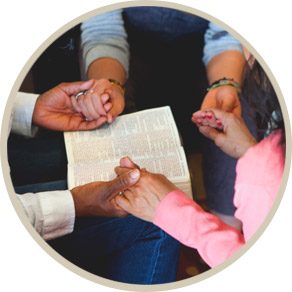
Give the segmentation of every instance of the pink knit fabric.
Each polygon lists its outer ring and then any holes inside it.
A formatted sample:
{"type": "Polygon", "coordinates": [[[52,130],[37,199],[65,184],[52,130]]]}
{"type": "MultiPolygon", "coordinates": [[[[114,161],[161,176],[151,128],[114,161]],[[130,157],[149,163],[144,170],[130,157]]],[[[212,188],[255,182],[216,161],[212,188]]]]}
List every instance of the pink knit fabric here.
{"type": "Polygon", "coordinates": [[[281,143],[281,133],[278,131],[247,151],[247,153],[239,160],[236,168],[237,176],[235,186],[235,191],[234,202],[237,209],[235,216],[243,222],[243,235],[240,231],[225,224],[215,216],[203,210],[197,203],[190,199],[182,191],[174,191],[170,193],[161,201],[155,214],[154,223],[185,245],[196,248],[207,264],[213,267],[225,261],[249,239],[263,222],[273,203],[280,185],[284,166],[284,152],[281,143]]]}

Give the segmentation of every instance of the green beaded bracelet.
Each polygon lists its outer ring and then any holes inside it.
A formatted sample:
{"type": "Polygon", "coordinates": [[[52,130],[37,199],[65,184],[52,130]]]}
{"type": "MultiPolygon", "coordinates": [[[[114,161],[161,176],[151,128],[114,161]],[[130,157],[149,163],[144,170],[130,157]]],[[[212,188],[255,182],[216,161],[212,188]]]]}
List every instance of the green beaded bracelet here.
{"type": "Polygon", "coordinates": [[[230,78],[222,78],[212,83],[207,89],[207,91],[209,91],[216,88],[223,86],[231,86],[236,88],[239,94],[241,92],[241,88],[239,83],[230,78]]]}

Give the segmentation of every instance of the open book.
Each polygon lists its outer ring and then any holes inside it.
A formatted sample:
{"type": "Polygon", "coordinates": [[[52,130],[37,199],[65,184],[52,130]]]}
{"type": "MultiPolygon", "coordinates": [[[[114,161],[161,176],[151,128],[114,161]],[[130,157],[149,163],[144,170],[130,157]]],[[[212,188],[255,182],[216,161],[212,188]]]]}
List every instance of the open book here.
{"type": "Polygon", "coordinates": [[[64,132],[68,163],[68,187],[70,189],[76,186],[95,181],[107,181],[113,179],[115,176],[114,168],[119,165],[120,158],[127,156],[131,158],[134,162],[142,168],[146,168],[149,171],[163,174],[178,187],[192,197],[192,192],[190,176],[184,150],[181,144],[179,134],[170,108],[167,106],[124,115],[119,117],[110,125],[105,125],[98,129],[91,131],[64,132]]]}

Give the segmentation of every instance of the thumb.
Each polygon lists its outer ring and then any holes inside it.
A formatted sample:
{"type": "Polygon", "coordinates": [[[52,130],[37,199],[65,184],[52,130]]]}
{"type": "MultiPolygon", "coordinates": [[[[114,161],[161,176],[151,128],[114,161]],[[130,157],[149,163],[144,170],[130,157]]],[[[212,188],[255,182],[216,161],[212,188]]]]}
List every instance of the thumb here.
{"type": "Polygon", "coordinates": [[[230,113],[225,111],[222,109],[215,108],[212,108],[208,110],[212,112],[213,112],[214,116],[216,117],[214,118],[221,120],[221,121],[224,125],[224,121],[230,116],[230,113]]]}
{"type": "Polygon", "coordinates": [[[199,131],[206,137],[214,141],[217,139],[218,139],[219,135],[221,135],[221,133],[219,131],[212,127],[208,126],[201,126],[200,128],[199,126],[199,131]]]}
{"type": "Polygon", "coordinates": [[[140,167],[136,164],[128,157],[127,156],[120,159],[120,166],[124,168],[136,168],[140,169],[140,167]]]}
{"type": "Polygon", "coordinates": [[[88,121],[84,120],[80,117],[77,117],[80,121],[79,125],[77,130],[82,131],[88,130],[92,130],[96,129],[100,127],[107,122],[106,117],[99,117],[99,118],[92,121],[88,121]]]}
{"type": "Polygon", "coordinates": [[[199,129],[200,132],[206,137],[214,141],[214,142],[220,149],[226,142],[226,135],[223,133],[214,128],[207,126],[201,126],[199,129]]]}
{"type": "Polygon", "coordinates": [[[226,112],[232,112],[235,106],[235,103],[226,98],[227,99],[223,99],[221,107],[222,110],[226,112]]]}
{"type": "Polygon", "coordinates": [[[109,195],[109,198],[111,198],[117,195],[118,193],[123,191],[128,188],[137,183],[140,177],[140,171],[137,169],[131,171],[121,175],[111,181],[107,182],[107,187],[109,195]]]}

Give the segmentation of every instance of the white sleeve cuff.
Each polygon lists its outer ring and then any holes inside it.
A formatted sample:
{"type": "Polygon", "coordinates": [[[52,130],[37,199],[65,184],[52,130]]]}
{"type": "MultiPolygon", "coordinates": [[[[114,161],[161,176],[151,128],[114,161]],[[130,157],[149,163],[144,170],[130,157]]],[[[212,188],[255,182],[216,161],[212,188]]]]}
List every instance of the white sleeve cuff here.
{"type": "Polygon", "coordinates": [[[36,193],[28,193],[21,195],[17,195],[17,196],[21,203],[30,222],[34,227],[39,234],[46,240],[48,240],[63,236],[72,232],[74,228],[75,218],[75,208],[73,198],[71,192],[68,190],[64,191],[52,191],[36,193]]]}
{"type": "Polygon", "coordinates": [[[73,198],[71,193],[68,189],[67,191],[61,191],[45,192],[36,194],[40,196],[40,204],[42,211],[44,220],[43,224],[42,233],[43,239],[47,240],[62,236],[70,233],[73,231],[75,220],[75,208],[73,198]]]}
{"type": "Polygon", "coordinates": [[[11,121],[11,128],[12,132],[23,135],[33,137],[37,131],[37,127],[32,125],[32,118],[35,105],[38,95],[36,94],[26,93],[22,92],[18,92],[16,98],[13,108],[12,112],[11,121]]]}

